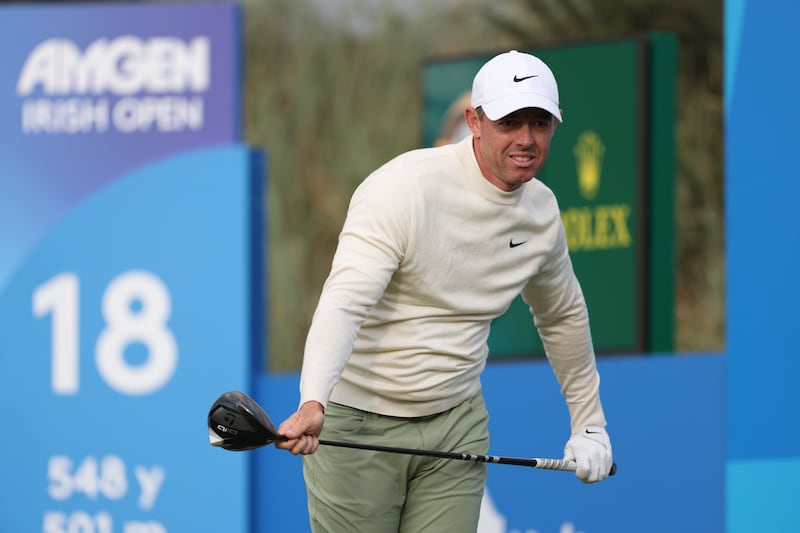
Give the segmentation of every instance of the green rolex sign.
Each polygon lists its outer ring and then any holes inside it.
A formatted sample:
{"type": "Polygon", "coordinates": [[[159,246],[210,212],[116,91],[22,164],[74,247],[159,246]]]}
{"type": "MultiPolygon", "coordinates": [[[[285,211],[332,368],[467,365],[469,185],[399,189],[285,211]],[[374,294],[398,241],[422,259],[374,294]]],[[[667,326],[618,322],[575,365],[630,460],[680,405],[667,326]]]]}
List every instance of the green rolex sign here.
{"type": "MultiPolygon", "coordinates": [[[[596,352],[601,353],[639,353],[671,349],[673,293],[672,221],[674,157],[674,93],[676,41],[671,36],[655,35],[643,38],[530,51],[548,63],[558,80],[564,123],[559,126],[551,148],[549,161],[537,178],[547,184],[557,195],[573,264],[588,303],[596,352]]],[[[478,67],[494,54],[426,63],[424,74],[426,145],[458,140],[454,137],[466,133],[457,127],[458,113],[451,108],[463,110],[464,96],[478,67]]],[[[543,356],[543,349],[526,306],[519,297],[507,312],[493,323],[489,342],[491,358],[543,356]]]]}

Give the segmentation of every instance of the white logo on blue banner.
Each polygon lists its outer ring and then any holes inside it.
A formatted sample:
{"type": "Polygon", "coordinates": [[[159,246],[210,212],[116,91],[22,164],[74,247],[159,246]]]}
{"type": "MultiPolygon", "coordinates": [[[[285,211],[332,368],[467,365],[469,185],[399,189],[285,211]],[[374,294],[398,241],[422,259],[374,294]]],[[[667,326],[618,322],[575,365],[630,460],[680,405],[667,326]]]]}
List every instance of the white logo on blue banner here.
{"type": "Polygon", "coordinates": [[[259,357],[261,230],[260,162],[248,148],[238,144],[238,7],[232,4],[151,4],[77,5],[0,7],[0,118],[7,125],[0,134],[0,152],[5,168],[0,190],[0,394],[7,418],[2,460],[6,498],[0,499],[1,530],[50,533],[156,533],[196,531],[248,532],[250,467],[247,455],[225,454],[209,445],[205,420],[211,403],[223,390],[250,388],[253,357],[259,357]]]}

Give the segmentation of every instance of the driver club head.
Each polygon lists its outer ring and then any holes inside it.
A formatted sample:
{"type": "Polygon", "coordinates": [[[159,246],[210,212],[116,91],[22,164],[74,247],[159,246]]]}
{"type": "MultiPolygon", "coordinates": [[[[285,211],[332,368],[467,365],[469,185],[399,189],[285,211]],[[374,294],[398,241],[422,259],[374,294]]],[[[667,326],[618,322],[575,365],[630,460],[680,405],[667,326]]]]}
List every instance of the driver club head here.
{"type": "Polygon", "coordinates": [[[211,444],[231,451],[243,451],[262,447],[283,439],[277,432],[276,428],[262,408],[251,398],[241,391],[231,391],[223,394],[215,400],[210,409],[208,416],[208,425],[209,437],[211,444]]]}

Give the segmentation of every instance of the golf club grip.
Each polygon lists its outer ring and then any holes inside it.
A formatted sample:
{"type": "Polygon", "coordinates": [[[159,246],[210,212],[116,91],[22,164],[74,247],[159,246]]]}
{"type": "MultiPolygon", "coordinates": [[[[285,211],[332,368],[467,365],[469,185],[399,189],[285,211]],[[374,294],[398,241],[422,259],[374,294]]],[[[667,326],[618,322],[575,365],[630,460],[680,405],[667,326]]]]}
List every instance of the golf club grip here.
{"type": "MultiPolygon", "coordinates": [[[[318,444],[329,446],[350,448],[401,454],[433,457],[478,462],[525,466],[541,469],[570,471],[575,472],[577,468],[576,462],[566,460],[545,458],[522,458],[475,454],[414,449],[365,444],[331,441],[320,439],[318,444]]],[[[616,472],[616,464],[613,463],[609,475],[613,476],[616,472]]]]}

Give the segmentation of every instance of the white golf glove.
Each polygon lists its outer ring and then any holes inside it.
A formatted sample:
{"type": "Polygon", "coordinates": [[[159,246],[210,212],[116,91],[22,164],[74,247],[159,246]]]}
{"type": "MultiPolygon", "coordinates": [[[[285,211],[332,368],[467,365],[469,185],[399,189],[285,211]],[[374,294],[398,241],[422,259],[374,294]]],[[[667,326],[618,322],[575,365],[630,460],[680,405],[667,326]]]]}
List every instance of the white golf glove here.
{"type": "Polygon", "coordinates": [[[585,483],[592,483],[604,480],[608,476],[613,464],[612,449],[609,437],[605,429],[598,426],[586,426],[577,433],[572,434],[564,449],[564,459],[574,461],[577,465],[576,476],[585,483]]]}

